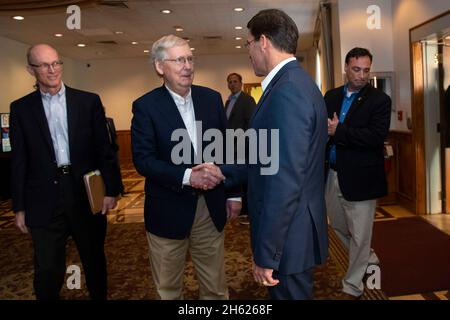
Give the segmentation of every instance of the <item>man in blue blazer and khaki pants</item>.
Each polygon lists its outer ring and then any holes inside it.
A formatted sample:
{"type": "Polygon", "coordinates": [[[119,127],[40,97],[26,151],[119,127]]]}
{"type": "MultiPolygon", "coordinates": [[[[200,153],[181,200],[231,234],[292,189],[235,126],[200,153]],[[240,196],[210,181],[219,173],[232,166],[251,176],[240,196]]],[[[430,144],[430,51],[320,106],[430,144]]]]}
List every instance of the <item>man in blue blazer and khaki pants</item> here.
{"type": "Polygon", "coordinates": [[[226,178],[226,182],[232,184],[248,177],[248,197],[254,265],[253,270],[255,281],[268,287],[271,299],[313,299],[313,276],[314,266],[325,262],[327,255],[327,226],[324,196],[324,154],[327,138],[327,116],[325,104],[320,91],[307,73],[301,68],[294,55],[297,49],[298,31],[294,21],[281,10],[269,9],[260,12],[250,20],[247,26],[249,30],[247,42],[250,57],[256,76],[266,76],[262,82],[263,94],[258,104],[250,124],[250,130],[257,130],[258,138],[262,138],[260,130],[279,130],[279,141],[270,141],[269,148],[277,142],[279,147],[279,169],[277,173],[268,175],[262,174],[263,164],[258,160],[256,164],[249,163],[244,171],[242,166],[226,166],[221,168],[226,178]]]}
{"type": "Polygon", "coordinates": [[[146,178],[145,190],[146,194],[144,212],[153,278],[159,299],[183,299],[183,276],[187,252],[189,248],[199,282],[200,299],[228,299],[228,292],[225,279],[224,258],[224,226],[227,220],[239,214],[241,202],[226,198],[232,194],[226,194],[221,173],[214,168],[195,169],[194,156],[202,154],[206,146],[201,139],[207,129],[218,129],[225,136],[226,119],[222,101],[219,93],[208,88],[192,85],[194,70],[194,58],[187,41],[170,34],[153,43],[152,56],[154,66],[159,76],[163,78],[164,84],[141,97],[133,103],[132,136],[133,161],[138,172],[146,178]],[[190,152],[189,161],[178,163],[171,153],[180,141],[172,141],[172,134],[181,128],[188,136],[190,152]]]}

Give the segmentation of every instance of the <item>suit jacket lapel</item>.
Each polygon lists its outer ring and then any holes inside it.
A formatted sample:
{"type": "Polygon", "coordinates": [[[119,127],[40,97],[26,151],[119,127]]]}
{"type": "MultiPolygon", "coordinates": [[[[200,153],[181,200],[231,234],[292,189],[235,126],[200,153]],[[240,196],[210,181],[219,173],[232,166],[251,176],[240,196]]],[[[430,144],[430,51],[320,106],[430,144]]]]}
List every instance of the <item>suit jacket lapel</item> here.
{"type": "Polygon", "coordinates": [[[164,85],[160,88],[161,92],[158,111],[163,115],[167,122],[169,122],[174,129],[182,128],[186,128],[186,127],[176,105],[172,97],[164,85]]]}
{"type": "Polygon", "coordinates": [[[341,111],[344,97],[343,88],[345,87],[343,87],[337,91],[337,94],[332,97],[333,101],[334,102],[330,104],[333,106],[335,106],[335,109],[329,115],[330,118],[333,118],[333,113],[335,112],[339,119],[341,111]]]}
{"type": "Polygon", "coordinates": [[[47,146],[53,157],[55,157],[55,154],[53,145],[50,132],[49,127],[44,108],[42,101],[41,95],[39,90],[36,91],[33,97],[33,104],[32,108],[35,118],[39,125],[40,130],[41,130],[44,137],[44,140],[47,146]]]}
{"type": "Polygon", "coordinates": [[[198,150],[203,150],[203,139],[201,139],[205,130],[208,128],[208,124],[207,119],[209,119],[211,110],[202,102],[201,98],[196,89],[195,86],[192,86],[192,97],[195,116],[195,120],[198,121],[202,121],[202,129],[201,136],[198,135],[199,132],[197,132],[197,144],[198,150]]]}
{"type": "Polygon", "coordinates": [[[66,86],[66,104],[67,118],[68,132],[69,146],[69,150],[75,150],[77,132],[76,134],[76,128],[78,128],[79,124],[80,109],[78,104],[77,97],[72,89],[66,86]]]}
{"type": "MultiPolygon", "coordinates": [[[[158,108],[159,112],[163,115],[167,122],[171,125],[173,130],[181,128],[187,129],[176,105],[175,102],[165,86],[163,85],[161,88],[161,95],[159,103],[160,107],[158,108]]],[[[191,92],[194,106],[194,110],[196,119],[198,119],[198,113],[196,107],[196,100],[199,100],[194,98],[194,90],[192,85],[192,90],[191,92]]],[[[194,150],[191,142],[191,154],[194,155],[194,150]]]]}
{"type": "Polygon", "coordinates": [[[241,92],[241,93],[236,100],[234,104],[230,114],[229,116],[229,120],[233,119],[232,118],[236,113],[239,108],[240,104],[244,103],[243,102],[244,96],[244,92],[241,92]]]}
{"type": "Polygon", "coordinates": [[[349,110],[345,119],[351,118],[350,117],[351,115],[358,107],[360,105],[365,101],[366,95],[369,89],[369,86],[371,85],[365,85],[367,86],[363,88],[355,98],[349,110]]]}

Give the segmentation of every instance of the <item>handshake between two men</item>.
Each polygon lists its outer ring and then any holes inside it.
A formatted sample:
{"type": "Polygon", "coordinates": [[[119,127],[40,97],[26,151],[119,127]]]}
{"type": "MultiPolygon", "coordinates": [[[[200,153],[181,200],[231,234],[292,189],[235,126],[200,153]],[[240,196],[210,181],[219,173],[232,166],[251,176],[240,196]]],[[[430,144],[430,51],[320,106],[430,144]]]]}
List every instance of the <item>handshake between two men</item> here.
{"type": "MultiPolygon", "coordinates": [[[[192,168],[190,179],[190,183],[191,187],[198,189],[207,190],[215,189],[214,188],[225,180],[225,177],[222,173],[219,167],[212,163],[203,163],[192,168]]],[[[242,203],[241,198],[227,198],[226,208],[227,214],[228,219],[232,219],[236,218],[239,214],[242,207],[242,203]]]]}

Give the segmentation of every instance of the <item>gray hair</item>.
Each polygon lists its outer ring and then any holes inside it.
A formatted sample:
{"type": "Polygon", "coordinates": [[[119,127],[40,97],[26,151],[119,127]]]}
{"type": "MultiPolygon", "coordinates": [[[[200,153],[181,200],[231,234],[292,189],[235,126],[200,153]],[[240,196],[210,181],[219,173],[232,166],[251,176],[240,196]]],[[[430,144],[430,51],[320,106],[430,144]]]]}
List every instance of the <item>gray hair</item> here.
{"type": "Polygon", "coordinates": [[[152,47],[151,56],[152,62],[154,63],[157,61],[161,61],[165,59],[166,59],[166,54],[167,50],[173,47],[178,46],[182,46],[187,45],[188,47],[188,42],[185,40],[181,38],[174,35],[166,35],[168,36],[164,36],[155,42],[152,47]]]}

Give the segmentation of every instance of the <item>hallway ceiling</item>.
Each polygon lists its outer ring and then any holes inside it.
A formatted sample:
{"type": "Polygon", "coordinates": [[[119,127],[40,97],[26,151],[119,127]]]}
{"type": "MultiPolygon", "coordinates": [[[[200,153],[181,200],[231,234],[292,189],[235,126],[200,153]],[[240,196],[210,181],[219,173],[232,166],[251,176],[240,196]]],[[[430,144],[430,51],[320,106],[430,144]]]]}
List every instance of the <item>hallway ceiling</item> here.
{"type": "Polygon", "coordinates": [[[47,43],[52,45],[64,56],[79,60],[144,57],[149,55],[143,51],[151,48],[152,43],[160,37],[170,33],[189,38],[191,47],[195,48],[195,55],[212,54],[228,54],[247,53],[244,45],[247,34],[246,24],[259,10],[270,8],[279,8],[287,12],[296,22],[300,32],[299,52],[313,46],[313,33],[320,0],[144,0],[77,0],[44,0],[0,0],[0,36],[28,44],[47,43]],[[66,26],[66,20],[71,16],[65,12],[68,4],[78,4],[81,9],[81,30],[69,30],[66,26]],[[26,19],[19,21],[11,18],[16,15],[21,15],[26,19]],[[235,6],[244,8],[244,12],[234,12],[235,6]],[[171,10],[172,14],[164,14],[159,11],[165,9],[171,10]],[[185,29],[180,32],[175,31],[176,25],[185,29]],[[86,44],[85,48],[77,47],[78,42],[86,44]],[[54,37],[55,33],[61,33],[63,37],[54,37]],[[235,26],[241,26],[243,30],[235,30],[235,26]],[[240,45],[240,50],[234,47],[240,45]],[[235,37],[242,37],[237,41],[235,37]],[[132,44],[133,40],[139,43],[132,44]]]}

